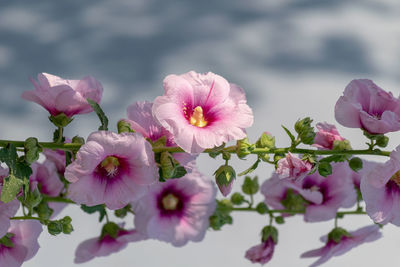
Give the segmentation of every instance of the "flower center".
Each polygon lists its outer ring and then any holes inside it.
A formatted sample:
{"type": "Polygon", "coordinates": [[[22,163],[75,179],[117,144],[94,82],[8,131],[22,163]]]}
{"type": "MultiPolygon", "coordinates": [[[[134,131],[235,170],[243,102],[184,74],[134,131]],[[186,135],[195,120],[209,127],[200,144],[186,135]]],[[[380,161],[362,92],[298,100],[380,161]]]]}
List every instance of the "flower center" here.
{"type": "Polygon", "coordinates": [[[390,179],[390,180],[394,181],[400,188],[400,170],[396,172],[390,179]]]}
{"type": "Polygon", "coordinates": [[[100,166],[106,171],[107,176],[113,177],[117,174],[118,170],[118,168],[120,165],[120,163],[117,157],[111,156],[109,156],[101,162],[100,166]]]}
{"type": "Polygon", "coordinates": [[[180,200],[174,195],[170,193],[168,194],[162,198],[162,204],[164,209],[167,210],[176,210],[178,206],[180,200]]]}
{"type": "Polygon", "coordinates": [[[191,117],[190,118],[190,124],[201,128],[206,126],[209,123],[204,119],[203,110],[201,106],[197,106],[194,110],[194,111],[191,117]]]}

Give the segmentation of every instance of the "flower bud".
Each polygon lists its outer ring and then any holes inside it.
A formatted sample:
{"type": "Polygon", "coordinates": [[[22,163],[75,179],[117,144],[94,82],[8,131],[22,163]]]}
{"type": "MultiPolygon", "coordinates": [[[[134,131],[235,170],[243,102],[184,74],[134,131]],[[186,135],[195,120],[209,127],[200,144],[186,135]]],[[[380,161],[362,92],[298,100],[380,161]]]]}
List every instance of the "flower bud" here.
{"type": "Polygon", "coordinates": [[[121,121],[118,121],[117,125],[118,133],[129,132],[134,132],[131,128],[130,124],[124,120],[119,120],[121,121]]]}
{"type": "Polygon", "coordinates": [[[350,237],[351,235],[344,229],[340,227],[335,227],[328,235],[328,240],[330,241],[334,241],[335,243],[339,243],[343,237],[350,237]]]}
{"type": "Polygon", "coordinates": [[[234,192],[236,193],[232,194],[231,198],[231,202],[235,205],[240,205],[245,202],[244,201],[245,199],[243,195],[238,192],[234,192]]]}
{"type": "Polygon", "coordinates": [[[82,144],[81,145],[85,144],[85,139],[77,135],[72,138],[72,143],[78,144],[82,144]]]}
{"type": "Polygon", "coordinates": [[[349,162],[349,165],[352,170],[356,172],[362,169],[363,165],[363,163],[361,159],[357,157],[353,157],[349,162]]]}
{"type": "Polygon", "coordinates": [[[258,148],[274,148],[275,146],[275,137],[270,134],[271,133],[264,132],[258,140],[257,139],[256,146],[258,148]]]}
{"type": "Polygon", "coordinates": [[[332,167],[329,162],[327,162],[323,161],[325,162],[320,162],[318,166],[318,171],[321,176],[326,177],[332,174],[332,167]]]}
{"type": "Polygon", "coordinates": [[[308,117],[305,118],[301,120],[298,120],[295,124],[295,130],[298,134],[300,138],[300,139],[304,144],[308,144],[310,145],[314,143],[315,134],[314,129],[311,125],[311,124],[313,120],[308,117]]]}
{"type": "Polygon", "coordinates": [[[268,213],[268,208],[264,202],[259,202],[261,203],[258,203],[256,207],[256,211],[260,214],[264,214],[268,213]]]}
{"type": "Polygon", "coordinates": [[[349,141],[347,140],[339,141],[341,140],[336,140],[334,141],[333,142],[333,148],[331,149],[336,150],[351,150],[352,148],[349,141]]]}
{"type": "Polygon", "coordinates": [[[47,225],[48,228],[48,232],[52,235],[56,235],[60,234],[63,230],[63,227],[60,221],[52,221],[47,225]]]}
{"type": "Polygon", "coordinates": [[[246,175],[244,182],[242,186],[242,190],[245,194],[249,195],[253,195],[257,193],[259,189],[258,177],[256,176],[252,179],[251,177],[247,176],[246,175]]]}
{"type": "Polygon", "coordinates": [[[225,197],[231,192],[234,180],[235,180],[236,176],[235,170],[230,166],[228,165],[223,165],[218,168],[214,174],[216,179],[216,182],[220,191],[225,197]]]}
{"type": "Polygon", "coordinates": [[[379,136],[376,140],[376,145],[383,148],[387,146],[389,141],[389,138],[386,136],[383,135],[379,136]]]}
{"type": "Polygon", "coordinates": [[[261,232],[262,238],[262,242],[266,242],[269,238],[272,238],[273,241],[276,245],[278,241],[278,231],[275,227],[268,225],[270,226],[265,226],[262,230],[262,234],[261,232]]]}
{"type": "Polygon", "coordinates": [[[254,150],[255,146],[254,144],[250,144],[248,139],[247,137],[243,139],[237,141],[236,150],[237,156],[241,159],[245,158],[247,155],[251,154],[251,151],[254,150]]]}
{"type": "Polygon", "coordinates": [[[68,124],[72,122],[73,118],[69,117],[68,117],[63,113],[61,113],[55,116],[49,116],[49,120],[57,127],[63,127],[63,128],[67,126],[68,124]]]}

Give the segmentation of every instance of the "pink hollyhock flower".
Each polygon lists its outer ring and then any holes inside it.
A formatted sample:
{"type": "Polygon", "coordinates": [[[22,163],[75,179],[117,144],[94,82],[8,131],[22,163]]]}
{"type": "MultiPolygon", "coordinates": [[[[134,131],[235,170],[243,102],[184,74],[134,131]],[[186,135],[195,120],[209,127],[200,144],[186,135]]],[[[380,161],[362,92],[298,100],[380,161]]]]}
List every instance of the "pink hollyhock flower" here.
{"type": "Polygon", "coordinates": [[[360,187],[362,195],[366,205],[366,211],[373,221],[380,224],[392,223],[400,227],[400,149],[400,145],[395,150],[391,152],[389,160],[383,164],[379,164],[361,179],[361,183],[360,187]]]}
{"type": "Polygon", "coordinates": [[[339,256],[360,245],[363,243],[375,241],[383,235],[379,231],[379,226],[375,225],[370,225],[344,235],[340,238],[339,242],[334,241],[327,236],[321,237],[321,241],[326,245],[318,249],[313,250],[306,252],[301,255],[302,258],[315,257],[320,257],[317,261],[310,265],[310,267],[315,267],[320,265],[324,263],[334,256],[339,256]]]}
{"type": "Polygon", "coordinates": [[[314,139],[314,145],[312,145],[319,148],[328,149],[332,150],[334,143],[335,140],[342,141],[346,139],[342,137],[341,137],[335,125],[329,124],[325,122],[323,123],[317,123],[316,127],[317,127],[318,131],[314,139]]]}
{"type": "MultiPolygon", "coordinates": [[[[30,184],[33,191],[37,187],[41,193],[49,196],[54,197],[59,196],[64,188],[64,183],[60,180],[56,165],[52,161],[46,160],[43,164],[36,162],[31,165],[32,171],[30,178],[30,184]]],[[[49,202],[48,204],[51,209],[53,209],[52,217],[56,216],[68,205],[65,203],[49,202]]]]}
{"type": "MultiPolygon", "coordinates": [[[[10,218],[14,216],[17,212],[19,208],[20,204],[20,202],[16,199],[15,199],[10,202],[6,203],[0,201],[0,238],[4,236],[7,232],[10,226],[10,218]]],[[[2,186],[3,180],[4,178],[8,177],[9,173],[8,169],[0,167],[0,197],[1,195],[2,186]]]]}
{"type": "Polygon", "coordinates": [[[100,102],[103,91],[102,85],[97,80],[90,76],[86,76],[81,80],[66,80],[56,76],[46,73],[40,73],[38,76],[38,84],[34,79],[30,79],[36,89],[31,91],[26,91],[22,94],[22,98],[36,103],[44,107],[52,116],[56,116],[63,112],[67,117],[71,117],[77,114],[85,114],[93,111],[93,110],[85,98],[89,98],[98,103],[100,102]]]}
{"type": "Polygon", "coordinates": [[[38,221],[30,220],[25,221],[12,221],[11,226],[8,230],[8,235],[2,238],[8,238],[13,244],[13,246],[7,246],[0,243],[0,266],[15,267],[20,267],[23,263],[34,257],[40,247],[37,241],[39,236],[42,231],[42,226],[38,221]]]}
{"type": "Polygon", "coordinates": [[[195,170],[178,179],[172,179],[162,183],[157,183],[150,186],[149,192],[142,198],[132,204],[133,209],[135,213],[135,226],[138,231],[151,238],[171,243],[175,246],[183,246],[189,241],[198,242],[202,240],[209,225],[209,218],[213,213],[216,207],[215,197],[216,195],[216,189],[214,183],[209,179],[195,170]]]}
{"type": "Polygon", "coordinates": [[[165,94],[156,98],[153,105],[153,115],[162,126],[172,133],[175,143],[188,153],[199,153],[208,148],[213,148],[231,140],[238,140],[246,137],[245,128],[250,127],[253,122],[253,116],[252,111],[246,103],[245,93],[241,88],[234,84],[230,84],[222,77],[210,72],[202,75],[192,71],[181,75],[169,75],[164,80],[164,84],[165,94]]]}
{"type": "MultiPolygon", "coordinates": [[[[275,174],[261,185],[261,192],[265,197],[265,202],[270,206],[277,209],[283,209],[287,208],[284,204],[294,207],[305,208],[304,220],[308,222],[315,222],[329,220],[335,218],[337,210],[341,207],[346,208],[350,208],[356,203],[357,195],[353,184],[352,171],[345,163],[338,163],[333,165],[333,173],[329,176],[325,178],[316,173],[307,176],[301,181],[294,182],[288,179],[279,179],[275,174]],[[301,196],[302,203],[286,203],[289,188],[293,194],[301,196]]],[[[301,201],[299,199],[295,201],[301,201]]]]}
{"type": "Polygon", "coordinates": [[[278,165],[276,171],[280,176],[282,178],[290,178],[300,180],[306,176],[311,170],[313,166],[312,165],[311,163],[305,160],[301,160],[297,155],[291,154],[290,152],[285,156],[287,157],[283,158],[278,161],[278,165]]]}
{"type": "Polygon", "coordinates": [[[335,106],[335,117],[338,122],[344,126],[352,128],[361,128],[372,134],[384,134],[386,133],[400,130],[400,112],[399,99],[394,97],[391,92],[388,93],[379,87],[370,80],[364,79],[358,79],[350,82],[345,89],[344,95],[340,97],[335,106]]]}
{"type": "Polygon", "coordinates": [[[263,265],[269,262],[272,258],[274,252],[275,244],[272,238],[270,236],[266,241],[258,245],[252,247],[248,250],[246,252],[245,257],[253,263],[259,263],[263,265]]]}
{"type": "Polygon", "coordinates": [[[105,235],[101,237],[92,238],[80,243],[76,250],[74,262],[77,263],[83,263],[91,260],[96,257],[104,257],[122,250],[131,242],[141,241],[146,239],[146,237],[135,230],[127,230],[119,229],[117,235],[115,238],[109,235],[105,235]]]}
{"type": "MultiPolygon", "coordinates": [[[[176,146],[172,134],[159,124],[154,118],[152,112],[153,103],[145,101],[141,102],[136,102],[127,107],[127,114],[128,120],[124,120],[129,123],[131,127],[131,129],[140,133],[145,137],[149,139],[153,142],[164,136],[167,138],[166,146],[176,146]]],[[[176,160],[190,172],[195,166],[195,162],[196,156],[185,153],[174,153],[173,155],[176,160]]]]}
{"type": "MultiPolygon", "coordinates": [[[[64,175],[66,164],[65,151],[59,149],[55,150],[49,149],[44,149],[43,152],[47,159],[51,161],[56,165],[57,169],[57,170],[60,174],[64,175]]],[[[71,143],[71,139],[67,138],[66,137],[65,143],[71,143]]]]}
{"type": "Polygon", "coordinates": [[[147,185],[154,183],[158,178],[158,169],[154,159],[154,155],[151,145],[146,141],[142,135],[134,133],[128,133],[118,134],[106,131],[99,131],[91,134],[88,138],[86,143],[81,147],[76,156],[76,160],[66,167],[65,178],[72,183],[69,186],[68,196],[77,203],[92,206],[104,203],[109,209],[120,209],[141,196],[146,193],[147,185]]]}

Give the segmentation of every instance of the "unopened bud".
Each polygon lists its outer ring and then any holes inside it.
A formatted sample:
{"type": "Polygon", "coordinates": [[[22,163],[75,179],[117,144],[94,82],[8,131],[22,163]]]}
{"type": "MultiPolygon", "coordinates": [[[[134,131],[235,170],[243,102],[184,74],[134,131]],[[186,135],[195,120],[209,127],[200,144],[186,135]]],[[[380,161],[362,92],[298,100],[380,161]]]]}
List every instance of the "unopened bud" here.
{"type": "Polygon", "coordinates": [[[216,182],[220,191],[225,197],[231,192],[234,180],[235,180],[236,176],[235,170],[230,166],[228,165],[223,165],[218,168],[214,174],[215,174],[216,182]]]}

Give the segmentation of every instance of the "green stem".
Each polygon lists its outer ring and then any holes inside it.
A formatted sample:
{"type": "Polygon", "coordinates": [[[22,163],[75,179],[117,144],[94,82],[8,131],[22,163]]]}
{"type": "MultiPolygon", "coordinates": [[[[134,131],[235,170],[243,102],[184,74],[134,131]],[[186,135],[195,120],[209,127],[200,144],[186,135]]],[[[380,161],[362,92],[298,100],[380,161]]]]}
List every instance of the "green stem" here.
{"type": "Polygon", "coordinates": [[[11,217],[10,220],[35,220],[42,221],[41,219],[37,217],[27,216],[14,216],[16,217],[11,217]]]}
{"type": "MultiPolygon", "coordinates": [[[[268,211],[270,214],[277,213],[284,213],[293,215],[298,214],[302,214],[306,213],[303,211],[299,211],[283,210],[270,210],[268,211]]],[[[352,215],[365,215],[368,213],[361,211],[356,210],[354,211],[347,211],[337,212],[337,216],[352,215]]],[[[239,207],[235,207],[230,210],[235,211],[243,211],[256,212],[258,211],[254,208],[247,207],[243,208],[239,207]]]]}
{"type": "Polygon", "coordinates": [[[69,199],[61,197],[55,197],[43,196],[43,199],[48,202],[54,202],[65,203],[76,204],[75,202],[69,199]]]}
{"type": "Polygon", "coordinates": [[[58,126],[58,138],[56,142],[56,143],[60,144],[64,143],[62,142],[63,136],[63,127],[58,126]]]}
{"type": "MultiPolygon", "coordinates": [[[[273,149],[263,148],[256,148],[249,153],[254,154],[265,154],[286,153],[288,152],[304,154],[323,155],[369,155],[386,156],[390,156],[391,151],[372,150],[368,149],[362,150],[326,150],[306,149],[286,147],[287,148],[277,148],[273,149]]],[[[65,150],[72,151],[78,151],[82,144],[72,143],[59,143],[61,144],[50,142],[39,142],[40,146],[44,148],[65,150]]],[[[157,147],[152,150],[157,153],[162,152],[169,152],[174,153],[185,152],[179,147],[157,147]]],[[[24,141],[0,140],[0,147],[5,147],[8,143],[12,143],[14,146],[22,148],[24,147],[24,141]]],[[[236,153],[236,146],[230,146],[223,149],[226,153],[236,153]]],[[[212,149],[207,149],[202,153],[209,153],[213,151],[212,149]]]]}

